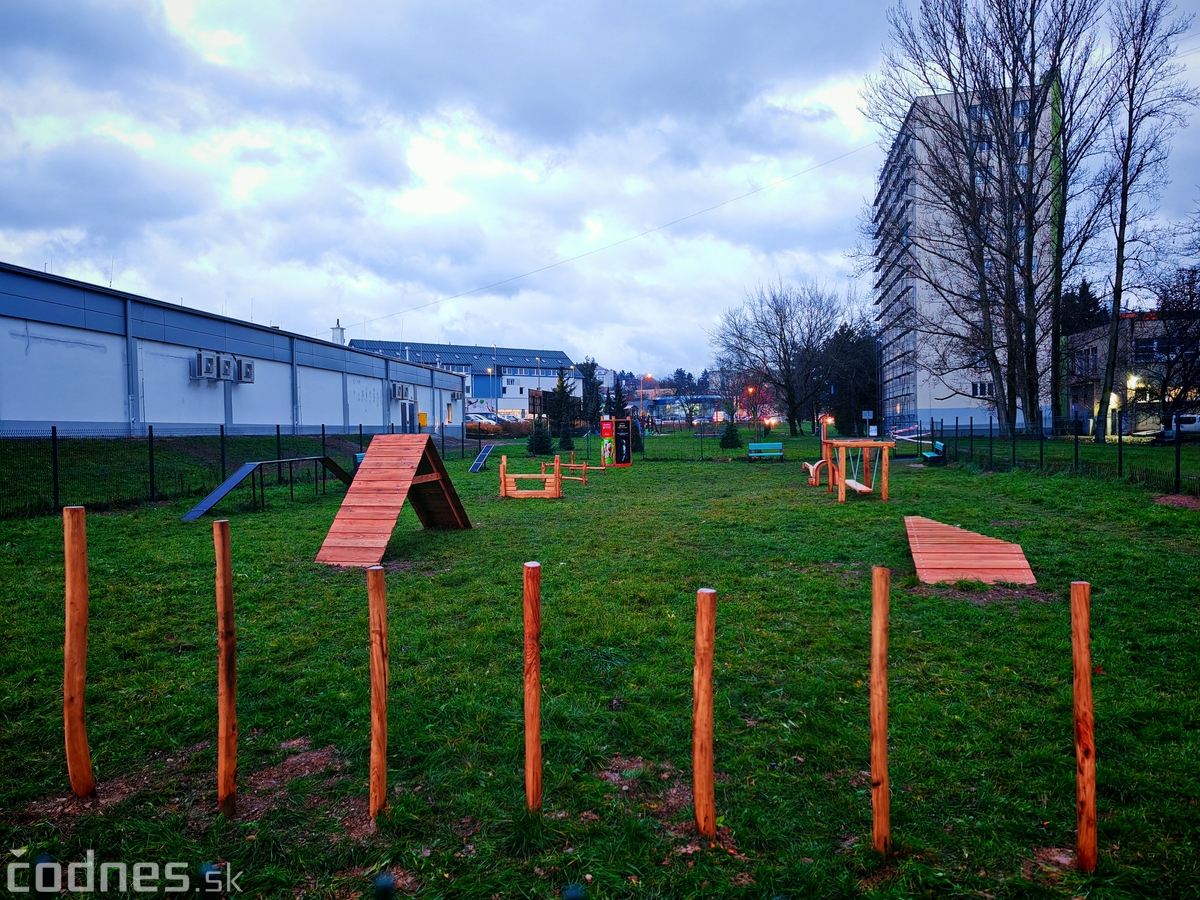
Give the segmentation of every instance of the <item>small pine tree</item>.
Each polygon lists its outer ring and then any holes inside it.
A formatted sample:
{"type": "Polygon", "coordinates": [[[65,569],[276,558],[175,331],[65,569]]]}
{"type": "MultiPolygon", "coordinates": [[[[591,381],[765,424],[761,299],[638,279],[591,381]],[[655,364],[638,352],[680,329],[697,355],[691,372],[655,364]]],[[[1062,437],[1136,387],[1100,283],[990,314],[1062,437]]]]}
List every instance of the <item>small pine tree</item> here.
{"type": "Polygon", "coordinates": [[[720,440],[720,447],[724,449],[734,449],[742,447],[742,441],[736,424],[731,418],[727,423],[722,433],[720,440]]]}
{"type": "Polygon", "coordinates": [[[571,431],[569,428],[564,430],[559,441],[559,450],[570,451],[574,449],[574,443],[571,431]]]}
{"type": "Polygon", "coordinates": [[[533,456],[546,455],[552,453],[553,445],[551,433],[543,418],[539,416],[534,421],[527,443],[528,452],[533,456]]]}
{"type": "Polygon", "coordinates": [[[635,416],[632,420],[631,449],[632,452],[644,452],[644,439],[643,430],[639,418],[635,416]]]}

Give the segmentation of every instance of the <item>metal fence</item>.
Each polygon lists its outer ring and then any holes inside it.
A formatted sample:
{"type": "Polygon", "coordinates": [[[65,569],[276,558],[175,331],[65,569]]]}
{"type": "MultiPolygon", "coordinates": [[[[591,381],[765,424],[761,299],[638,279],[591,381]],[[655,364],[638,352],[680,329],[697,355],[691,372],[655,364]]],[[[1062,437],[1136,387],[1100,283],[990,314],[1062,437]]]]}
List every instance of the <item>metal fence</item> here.
{"type": "MultiPolygon", "coordinates": [[[[283,426],[273,434],[227,434],[223,427],[210,434],[157,434],[152,426],[141,436],[123,437],[50,427],[44,429],[0,432],[0,519],[55,514],[65,505],[102,509],[206,495],[245,462],[329,455],[349,472],[354,468],[354,454],[365,449],[374,433],[384,433],[383,428],[322,429],[303,434],[288,434],[283,426]]],[[[282,462],[265,467],[265,484],[315,485],[313,464],[292,466],[282,462]]],[[[461,428],[434,435],[444,449],[462,452],[461,428]]]]}
{"type": "Polygon", "coordinates": [[[1125,480],[1166,493],[1184,493],[1200,497],[1200,448],[1182,442],[1182,434],[1176,434],[1173,441],[1117,434],[1097,445],[1089,435],[1088,423],[1081,419],[1063,420],[1047,431],[1017,427],[1001,429],[994,419],[964,423],[933,419],[926,428],[900,436],[896,456],[915,456],[934,449],[934,442],[943,443],[947,460],[970,463],[984,470],[1005,471],[1020,469],[1047,473],[1072,472],[1112,480],[1125,480]]]}

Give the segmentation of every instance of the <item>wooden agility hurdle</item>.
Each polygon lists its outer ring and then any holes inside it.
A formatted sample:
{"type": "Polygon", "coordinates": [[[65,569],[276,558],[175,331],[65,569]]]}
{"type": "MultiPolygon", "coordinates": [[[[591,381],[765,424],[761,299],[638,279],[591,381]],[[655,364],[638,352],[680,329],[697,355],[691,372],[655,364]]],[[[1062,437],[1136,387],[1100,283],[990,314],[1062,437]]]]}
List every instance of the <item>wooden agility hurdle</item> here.
{"type": "MultiPolygon", "coordinates": [[[[575,463],[574,458],[574,452],[571,450],[570,463],[560,463],[560,468],[574,472],[581,472],[580,476],[563,475],[561,480],[568,481],[577,481],[586,486],[588,473],[590,464],[586,461],[579,464],[575,463]]],[[[546,470],[552,463],[541,462],[541,471],[542,475],[548,474],[546,470]]],[[[595,466],[590,466],[593,473],[597,470],[595,466]]]]}
{"type": "Polygon", "coordinates": [[[555,456],[552,473],[513,474],[508,472],[507,457],[502,455],[500,469],[500,497],[505,498],[531,498],[560,499],[562,495],[562,484],[561,457],[555,456]],[[542,483],[540,488],[521,488],[520,481],[536,480],[542,483]]]}

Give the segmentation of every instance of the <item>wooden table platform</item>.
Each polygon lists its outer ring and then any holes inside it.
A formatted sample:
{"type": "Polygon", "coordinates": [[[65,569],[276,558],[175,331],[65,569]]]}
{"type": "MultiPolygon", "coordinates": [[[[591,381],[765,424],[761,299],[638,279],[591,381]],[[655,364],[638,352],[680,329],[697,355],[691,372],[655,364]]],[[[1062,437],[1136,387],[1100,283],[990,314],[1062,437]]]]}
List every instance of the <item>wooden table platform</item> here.
{"type": "Polygon", "coordinates": [[[404,503],[408,498],[424,528],[465,529],[472,527],[438,454],[431,435],[377,435],[373,437],[315,561],[332,565],[362,567],[377,566],[382,559],[404,503]]]}
{"type": "Polygon", "coordinates": [[[1020,546],[1016,544],[989,537],[922,517],[906,516],[905,523],[911,550],[919,579],[923,583],[930,584],[958,581],[975,581],[990,583],[1036,584],[1036,580],[1020,546]]]}

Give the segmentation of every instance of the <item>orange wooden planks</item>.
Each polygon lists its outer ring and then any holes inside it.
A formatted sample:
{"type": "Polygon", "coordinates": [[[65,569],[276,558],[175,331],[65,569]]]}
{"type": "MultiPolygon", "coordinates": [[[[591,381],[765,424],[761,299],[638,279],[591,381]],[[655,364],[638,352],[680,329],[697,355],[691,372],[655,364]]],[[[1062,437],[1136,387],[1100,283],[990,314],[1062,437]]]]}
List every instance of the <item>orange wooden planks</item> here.
{"type": "Polygon", "coordinates": [[[1020,546],[922,517],[909,516],[904,519],[919,580],[928,584],[960,580],[990,583],[1003,582],[1021,584],[1036,584],[1036,580],[1020,546]]]}
{"type": "Polygon", "coordinates": [[[382,559],[405,500],[410,501],[424,528],[470,528],[470,523],[429,435],[377,435],[372,440],[317,557],[317,561],[331,565],[365,567],[377,565],[382,559]]]}

